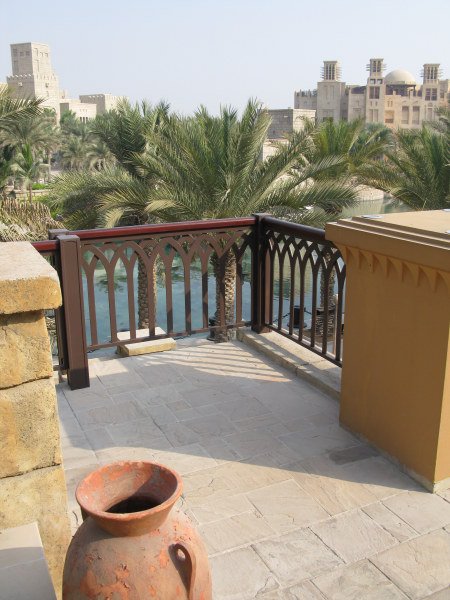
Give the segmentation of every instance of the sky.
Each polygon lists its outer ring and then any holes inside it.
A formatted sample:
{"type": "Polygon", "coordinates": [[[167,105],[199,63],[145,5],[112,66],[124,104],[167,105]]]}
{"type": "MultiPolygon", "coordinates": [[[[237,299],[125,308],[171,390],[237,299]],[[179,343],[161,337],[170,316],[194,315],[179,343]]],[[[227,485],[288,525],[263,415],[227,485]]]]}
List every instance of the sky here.
{"type": "Polygon", "coordinates": [[[59,78],[61,88],[75,98],[80,94],[107,93],[127,96],[133,101],[147,99],[153,104],[164,98],[174,110],[188,114],[202,104],[215,114],[223,104],[241,109],[249,98],[256,98],[271,108],[293,107],[294,90],[314,88],[319,78],[323,60],[339,60],[342,70],[342,80],[354,84],[363,84],[367,78],[366,65],[370,57],[384,57],[388,71],[397,68],[408,69],[418,80],[423,62],[440,62],[445,77],[450,79],[450,2],[446,0],[357,0],[159,0],[73,0],[66,2],[51,0],[0,0],[1,29],[0,44],[0,83],[11,73],[10,43],[31,41],[48,43],[51,49],[53,68],[59,78]]]}

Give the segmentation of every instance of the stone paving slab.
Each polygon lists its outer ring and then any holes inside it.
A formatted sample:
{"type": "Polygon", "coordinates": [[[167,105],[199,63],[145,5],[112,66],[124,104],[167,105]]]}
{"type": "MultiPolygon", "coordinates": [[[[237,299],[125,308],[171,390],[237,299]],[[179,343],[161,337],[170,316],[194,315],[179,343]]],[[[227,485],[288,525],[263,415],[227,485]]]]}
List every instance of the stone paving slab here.
{"type": "Polygon", "coordinates": [[[210,553],[215,600],[279,599],[294,600],[344,600],[450,599],[447,593],[450,583],[450,494],[444,491],[432,496],[369,446],[338,426],[339,403],[256,350],[235,342],[218,345],[201,340],[182,340],[171,353],[115,359],[106,356],[90,359],[91,388],[71,392],[65,383],[57,386],[62,448],[73,532],[82,520],[74,495],[76,485],[89,472],[103,464],[117,460],[156,460],[179,471],[183,479],[184,490],[180,505],[201,531],[210,553]]]}

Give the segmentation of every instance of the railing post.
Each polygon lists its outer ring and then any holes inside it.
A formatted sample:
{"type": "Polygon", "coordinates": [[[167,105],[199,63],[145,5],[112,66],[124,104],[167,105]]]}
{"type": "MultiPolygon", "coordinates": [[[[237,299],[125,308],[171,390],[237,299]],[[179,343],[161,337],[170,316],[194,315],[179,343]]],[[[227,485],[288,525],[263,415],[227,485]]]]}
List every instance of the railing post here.
{"type": "Polygon", "coordinates": [[[61,282],[63,301],[63,315],[66,333],[68,382],[71,389],[90,387],[85,328],[83,292],[81,272],[81,249],[79,236],[67,234],[58,234],[57,238],[60,244],[61,282]]]}
{"type": "Polygon", "coordinates": [[[269,216],[267,213],[257,213],[252,215],[256,218],[255,229],[255,241],[253,249],[253,260],[252,283],[251,293],[252,299],[252,330],[258,333],[265,333],[271,331],[265,325],[268,320],[268,310],[270,305],[269,296],[269,265],[266,259],[266,248],[264,232],[264,217],[269,216]]]}

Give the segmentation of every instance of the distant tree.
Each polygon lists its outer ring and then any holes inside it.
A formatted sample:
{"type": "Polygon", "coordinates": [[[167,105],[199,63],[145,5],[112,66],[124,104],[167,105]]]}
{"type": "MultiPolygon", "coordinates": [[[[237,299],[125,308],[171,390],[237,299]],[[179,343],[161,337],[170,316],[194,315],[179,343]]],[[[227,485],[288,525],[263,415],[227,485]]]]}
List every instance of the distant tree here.
{"type": "Polygon", "coordinates": [[[360,179],[364,183],[387,192],[410,207],[414,210],[430,210],[444,208],[450,208],[450,138],[448,126],[443,119],[442,124],[442,131],[437,131],[428,125],[423,125],[420,130],[398,130],[394,135],[395,144],[393,149],[386,153],[386,161],[381,163],[368,165],[360,171],[360,179]]]}
{"type": "Polygon", "coordinates": [[[45,172],[47,172],[47,168],[38,154],[34,152],[30,144],[23,144],[15,155],[13,164],[11,166],[11,170],[14,175],[20,179],[23,185],[28,191],[29,201],[32,202],[32,186],[41,176],[45,172]]]}
{"type": "Polygon", "coordinates": [[[40,202],[32,202],[14,199],[4,199],[0,204],[0,241],[34,241],[47,239],[48,235],[48,229],[52,228],[61,227],[61,223],[52,218],[49,208],[44,204],[40,202]]]}
{"type": "MultiPolygon", "coordinates": [[[[52,191],[52,205],[63,214],[69,227],[74,228],[86,228],[100,226],[130,225],[145,224],[155,219],[156,205],[150,198],[150,191],[158,182],[154,175],[139,168],[139,157],[148,149],[155,131],[167,117],[169,108],[166,103],[160,103],[155,108],[144,102],[133,106],[127,102],[122,102],[116,109],[98,117],[92,124],[92,131],[97,143],[107,148],[108,163],[102,169],[66,173],[55,180],[52,191]]],[[[147,286],[147,274],[141,260],[138,264],[138,324],[139,328],[148,327],[149,322],[147,286]]],[[[154,276],[156,280],[158,266],[156,263],[154,276]]]]}
{"type": "Polygon", "coordinates": [[[42,110],[41,105],[43,100],[39,99],[15,99],[11,97],[10,91],[7,88],[0,91],[0,131],[6,129],[19,120],[39,115],[42,110]]]}

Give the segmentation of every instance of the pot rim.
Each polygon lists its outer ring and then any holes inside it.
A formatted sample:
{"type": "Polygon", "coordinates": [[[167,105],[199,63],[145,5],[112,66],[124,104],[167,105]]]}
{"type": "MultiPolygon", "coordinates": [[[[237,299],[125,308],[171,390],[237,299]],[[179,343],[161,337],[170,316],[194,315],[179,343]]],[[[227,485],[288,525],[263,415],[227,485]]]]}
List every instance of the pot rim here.
{"type": "Polygon", "coordinates": [[[94,518],[105,519],[116,522],[130,522],[132,519],[137,521],[157,514],[171,508],[182,494],[183,484],[181,477],[176,471],[165,465],[152,461],[140,461],[125,460],[121,461],[115,461],[107,464],[91,472],[87,475],[78,483],[75,494],[76,500],[83,511],[94,518]],[[163,502],[152,508],[147,509],[130,513],[112,513],[107,511],[95,510],[87,506],[80,496],[80,487],[93,475],[109,469],[116,465],[150,465],[169,472],[176,478],[176,487],[174,492],[163,502]]]}

